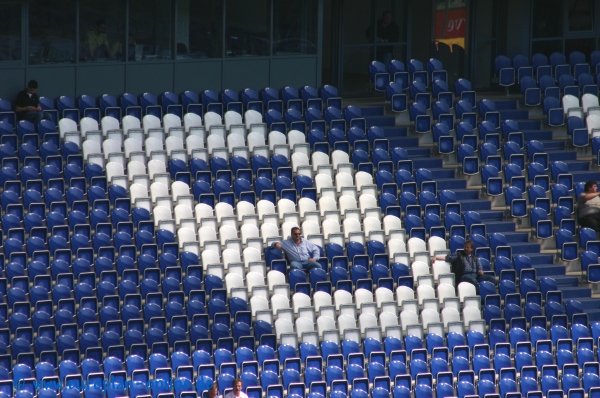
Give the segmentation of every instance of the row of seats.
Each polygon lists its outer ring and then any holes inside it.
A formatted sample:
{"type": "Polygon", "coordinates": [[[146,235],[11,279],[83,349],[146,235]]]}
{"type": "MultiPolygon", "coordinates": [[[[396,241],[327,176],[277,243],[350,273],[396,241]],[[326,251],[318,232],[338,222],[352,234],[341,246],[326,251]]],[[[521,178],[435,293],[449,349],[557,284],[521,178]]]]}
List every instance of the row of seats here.
{"type": "MultiPolygon", "coordinates": [[[[162,114],[173,113],[180,117],[189,112],[202,116],[207,112],[215,112],[222,116],[224,111],[233,110],[241,114],[245,110],[251,109],[263,113],[263,109],[277,109],[281,112],[289,107],[297,107],[301,110],[313,106],[335,106],[341,109],[342,102],[335,87],[326,84],[320,91],[313,87],[305,86],[300,90],[290,87],[285,87],[280,91],[267,87],[259,92],[249,88],[244,90],[240,93],[227,89],[220,94],[211,90],[205,90],[201,94],[191,91],[184,91],[180,97],[171,92],[166,92],[160,95],[160,100],[153,93],[144,93],[137,97],[128,93],[121,94],[118,101],[114,96],[107,94],[100,96],[98,100],[88,95],[82,95],[77,98],[77,102],[69,96],[61,96],[55,101],[50,98],[40,97],[40,106],[46,111],[54,111],[56,115],[55,123],[66,115],[76,121],[81,117],[90,116],[99,122],[102,116],[112,116],[120,120],[122,115],[132,114],[141,119],[142,114],[152,114],[160,118],[162,114]]],[[[11,102],[4,99],[0,101],[0,109],[3,115],[2,121],[7,121],[16,127],[16,119],[11,102]]]]}
{"type": "Polygon", "coordinates": [[[515,76],[519,82],[524,76],[535,76],[539,79],[543,76],[549,76],[553,77],[557,80],[563,75],[570,75],[577,78],[583,73],[597,72],[598,57],[599,55],[597,51],[593,51],[590,55],[590,59],[591,63],[588,63],[585,54],[579,51],[572,51],[569,55],[568,62],[565,54],[556,51],[551,53],[549,59],[545,54],[537,53],[532,55],[531,60],[521,54],[516,55],[511,59],[504,55],[500,55],[495,58],[495,71],[498,77],[501,86],[509,86],[515,84],[515,76]]]}

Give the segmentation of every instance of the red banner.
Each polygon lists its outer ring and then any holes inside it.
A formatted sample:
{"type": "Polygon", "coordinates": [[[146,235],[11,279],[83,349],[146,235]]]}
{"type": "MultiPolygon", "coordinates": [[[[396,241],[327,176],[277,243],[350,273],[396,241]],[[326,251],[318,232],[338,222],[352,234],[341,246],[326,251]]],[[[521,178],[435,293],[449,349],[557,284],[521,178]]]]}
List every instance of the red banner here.
{"type": "Polygon", "coordinates": [[[464,38],[466,30],[466,8],[460,8],[458,9],[453,9],[446,11],[438,11],[436,14],[436,39],[464,38]],[[444,25],[444,20],[446,21],[444,25]]]}

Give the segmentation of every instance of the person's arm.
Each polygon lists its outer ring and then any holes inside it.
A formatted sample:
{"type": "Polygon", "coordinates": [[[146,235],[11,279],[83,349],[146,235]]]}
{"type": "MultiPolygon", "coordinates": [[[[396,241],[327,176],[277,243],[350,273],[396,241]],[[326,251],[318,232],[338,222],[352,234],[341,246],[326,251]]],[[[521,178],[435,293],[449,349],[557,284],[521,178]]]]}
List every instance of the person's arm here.
{"type": "Polygon", "coordinates": [[[483,275],[484,273],[483,269],[479,260],[475,255],[476,262],[476,266],[477,274],[479,275],[483,275]]]}
{"type": "Polygon", "coordinates": [[[583,199],[583,202],[586,202],[596,197],[600,196],[600,191],[598,192],[593,192],[585,193],[581,194],[583,199]]]}
{"type": "Polygon", "coordinates": [[[32,106],[26,106],[22,107],[16,106],[15,109],[16,112],[19,113],[28,111],[32,111],[36,110],[36,108],[32,106]]]}
{"type": "Polygon", "coordinates": [[[458,257],[457,254],[450,254],[446,255],[438,255],[433,257],[432,259],[432,263],[436,261],[437,260],[441,261],[445,261],[451,263],[458,257]]]}
{"type": "Polygon", "coordinates": [[[28,111],[34,111],[36,107],[30,106],[28,104],[28,98],[27,94],[23,95],[23,92],[20,92],[15,102],[15,112],[20,113],[28,111]]]}
{"type": "Polygon", "coordinates": [[[320,257],[320,250],[318,246],[313,243],[309,241],[307,241],[309,245],[308,246],[309,251],[311,252],[311,257],[309,258],[309,262],[312,258],[313,261],[317,261],[320,257]]]}

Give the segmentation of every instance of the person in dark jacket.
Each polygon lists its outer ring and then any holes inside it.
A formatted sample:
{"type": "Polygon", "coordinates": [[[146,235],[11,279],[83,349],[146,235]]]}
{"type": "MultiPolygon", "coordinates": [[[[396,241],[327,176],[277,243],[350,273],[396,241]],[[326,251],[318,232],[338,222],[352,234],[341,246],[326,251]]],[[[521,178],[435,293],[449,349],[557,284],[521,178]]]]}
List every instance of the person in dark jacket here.
{"type": "Polygon", "coordinates": [[[36,125],[44,119],[50,120],[51,118],[49,114],[43,111],[39,104],[39,97],[37,93],[38,83],[34,80],[30,80],[26,88],[18,93],[15,103],[15,110],[19,120],[26,120],[36,125]]]}
{"type": "Polygon", "coordinates": [[[398,42],[400,38],[400,29],[397,23],[393,21],[393,15],[391,11],[387,10],[384,11],[381,19],[377,21],[375,36],[375,39],[373,36],[373,30],[372,26],[368,28],[366,33],[367,39],[372,43],[374,39],[378,45],[376,49],[376,60],[384,63],[386,66],[393,57],[393,45],[381,45],[381,44],[398,42]]]}
{"type": "Polygon", "coordinates": [[[457,283],[466,282],[473,284],[479,293],[479,283],[483,281],[487,281],[495,284],[496,282],[493,276],[485,274],[479,261],[479,260],[474,253],[474,244],[471,240],[467,240],[464,245],[464,252],[460,253],[458,250],[456,253],[445,256],[438,256],[434,257],[434,261],[439,260],[445,261],[450,263],[452,267],[452,271],[455,275],[457,283]]]}

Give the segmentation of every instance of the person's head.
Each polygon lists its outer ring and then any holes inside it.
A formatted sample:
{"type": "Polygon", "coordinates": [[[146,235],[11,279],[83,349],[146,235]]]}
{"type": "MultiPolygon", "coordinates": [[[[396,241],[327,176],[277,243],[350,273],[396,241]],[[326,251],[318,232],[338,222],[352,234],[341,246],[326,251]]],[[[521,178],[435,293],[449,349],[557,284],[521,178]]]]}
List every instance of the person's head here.
{"type": "Polygon", "coordinates": [[[392,22],[393,18],[393,15],[391,11],[387,10],[383,12],[382,19],[384,23],[386,25],[392,22]]]}
{"type": "Polygon", "coordinates": [[[241,392],[242,388],[242,383],[241,379],[234,379],[232,383],[232,386],[234,395],[238,395],[241,392]]]}
{"type": "Polygon", "coordinates": [[[38,86],[38,84],[36,80],[30,80],[27,85],[27,92],[31,94],[32,94],[36,93],[38,86]]]}
{"type": "Polygon", "coordinates": [[[215,382],[215,385],[214,383],[210,389],[209,388],[208,394],[209,398],[214,398],[218,396],[218,386],[215,382]]]}
{"type": "Polygon", "coordinates": [[[102,33],[106,32],[106,24],[103,20],[99,20],[98,22],[97,20],[97,28],[98,32],[102,33]]]}
{"type": "Polygon", "coordinates": [[[597,192],[597,182],[595,181],[587,181],[584,186],[584,191],[587,192],[597,192]]]}
{"type": "Polygon", "coordinates": [[[474,245],[473,241],[469,240],[467,240],[464,245],[464,251],[466,255],[470,255],[473,251],[474,249],[474,245]]]}
{"type": "Polygon", "coordinates": [[[293,227],[291,230],[291,236],[294,243],[298,244],[301,240],[301,229],[298,227],[293,227]]]}

